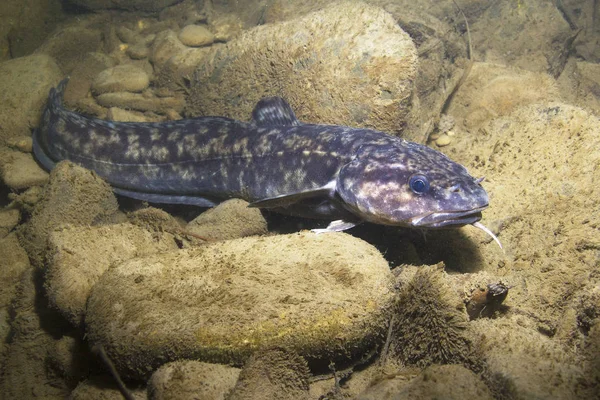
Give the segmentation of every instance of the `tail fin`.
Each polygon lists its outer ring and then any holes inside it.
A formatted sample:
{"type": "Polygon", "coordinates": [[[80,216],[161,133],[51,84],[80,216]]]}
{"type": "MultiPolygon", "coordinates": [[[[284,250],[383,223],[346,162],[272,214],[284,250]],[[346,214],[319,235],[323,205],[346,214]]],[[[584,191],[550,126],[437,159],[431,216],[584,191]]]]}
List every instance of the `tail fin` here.
{"type": "Polygon", "coordinates": [[[50,89],[48,100],[48,106],[54,108],[62,108],[63,104],[63,98],[66,87],[70,78],[67,77],[58,84],[56,88],[50,89]]]}
{"type": "Polygon", "coordinates": [[[53,169],[56,162],[52,158],[47,144],[49,132],[52,128],[50,125],[51,123],[52,115],[59,113],[63,110],[63,97],[69,78],[67,77],[60,82],[56,88],[51,88],[48,96],[48,100],[41,119],[40,126],[34,130],[32,140],[33,138],[33,150],[35,157],[42,166],[48,171],[53,169]]]}

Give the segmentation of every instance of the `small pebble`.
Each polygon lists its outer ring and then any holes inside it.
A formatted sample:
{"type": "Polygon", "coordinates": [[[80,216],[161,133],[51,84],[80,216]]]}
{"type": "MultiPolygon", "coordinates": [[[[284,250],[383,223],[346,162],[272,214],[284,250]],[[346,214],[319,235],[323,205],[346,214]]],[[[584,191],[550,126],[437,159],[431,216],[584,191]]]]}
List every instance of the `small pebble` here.
{"type": "Polygon", "coordinates": [[[138,60],[147,58],[149,54],[149,48],[142,42],[140,42],[136,44],[127,48],[127,52],[128,56],[135,60],[138,60]]]}
{"type": "Polygon", "coordinates": [[[184,45],[192,47],[199,47],[209,45],[214,42],[214,36],[205,26],[199,25],[188,25],[183,28],[179,34],[179,39],[184,45]]]}
{"type": "Polygon", "coordinates": [[[121,41],[125,43],[132,44],[137,41],[139,37],[137,33],[127,27],[121,26],[116,29],[116,33],[118,37],[121,41]]]}
{"type": "Polygon", "coordinates": [[[107,119],[114,121],[129,122],[149,122],[147,118],[143,114],[139,114],[134,112],[121,109],[117,107],[111,107],[107,114],[107,119]]]}
{"type": "Polygon", "coordinates": [[[446,134],[441,134],[435,141],[436,145],[439,147],[443,147],[449,145],[451,142],[451,137],[446,134]]]}

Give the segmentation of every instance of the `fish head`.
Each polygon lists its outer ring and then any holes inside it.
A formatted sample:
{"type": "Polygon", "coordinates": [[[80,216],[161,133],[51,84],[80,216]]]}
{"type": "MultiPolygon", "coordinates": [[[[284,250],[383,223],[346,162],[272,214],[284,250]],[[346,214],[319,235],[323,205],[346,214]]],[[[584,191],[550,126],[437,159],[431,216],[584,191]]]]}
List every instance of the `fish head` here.
{"type": "Polygon", "coordinates": [[[468,173],[465,167],[451,160],[444,154],[426,146],[406,141],[398,141],[397,143],[382,145],[362,145],[354,159],[342,167],[337,178],[336,192],[347,209],[364,220],[379,224],[426,228],[451,228],[475,223],[481,219],[481,211],[488,207],[489,199],[486,191],[481,185],[482,179],[476,179],[468,173]]]}

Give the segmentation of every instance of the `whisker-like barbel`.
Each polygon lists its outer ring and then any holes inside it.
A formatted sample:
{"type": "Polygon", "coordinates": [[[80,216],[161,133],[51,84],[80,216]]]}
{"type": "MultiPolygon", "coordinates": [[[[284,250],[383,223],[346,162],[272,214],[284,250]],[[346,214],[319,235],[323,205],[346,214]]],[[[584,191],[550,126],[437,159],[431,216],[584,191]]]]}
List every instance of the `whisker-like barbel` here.
{"type": "Polygon", "coordinates": [[[501,243],[495,234],[494,234],[485,226],[479,222],[473,222],[472,225],[488,234],[499,246],[501,250],[503,247],[501,243]]]}

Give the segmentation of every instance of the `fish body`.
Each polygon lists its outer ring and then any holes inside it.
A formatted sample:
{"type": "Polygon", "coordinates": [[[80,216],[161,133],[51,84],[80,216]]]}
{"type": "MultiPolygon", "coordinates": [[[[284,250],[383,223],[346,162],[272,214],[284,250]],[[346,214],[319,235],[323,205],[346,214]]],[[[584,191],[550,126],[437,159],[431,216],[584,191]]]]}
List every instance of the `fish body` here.
{"type": "Polygon", "coordinates": [[[488,206],[488,197],[480,182],[469,174],[465,168],[436,150],[374,130],[332,125],[305,124],[298,121],[289,105],[281,98],[275,97],[262,99],[254,109],[250,123],[222,117],[204,117],[157,123],[115,122],[86,117],[64,108],[62,101],[63,82],[55,89],[51,89],[40,127],[34,135],[34,153],[44,168],[51,169],[57,161],[68,159],[96,172],[110,184],[117,193],[150,202],[191,204],[209,208],[228,198],[243,198],[254,206],[301,216],[336,220],[328,230],[343,230],[361,221],[390,225],[433,228],[460,226],[475,223],[481,218],[481,211],[488,206]]]}

